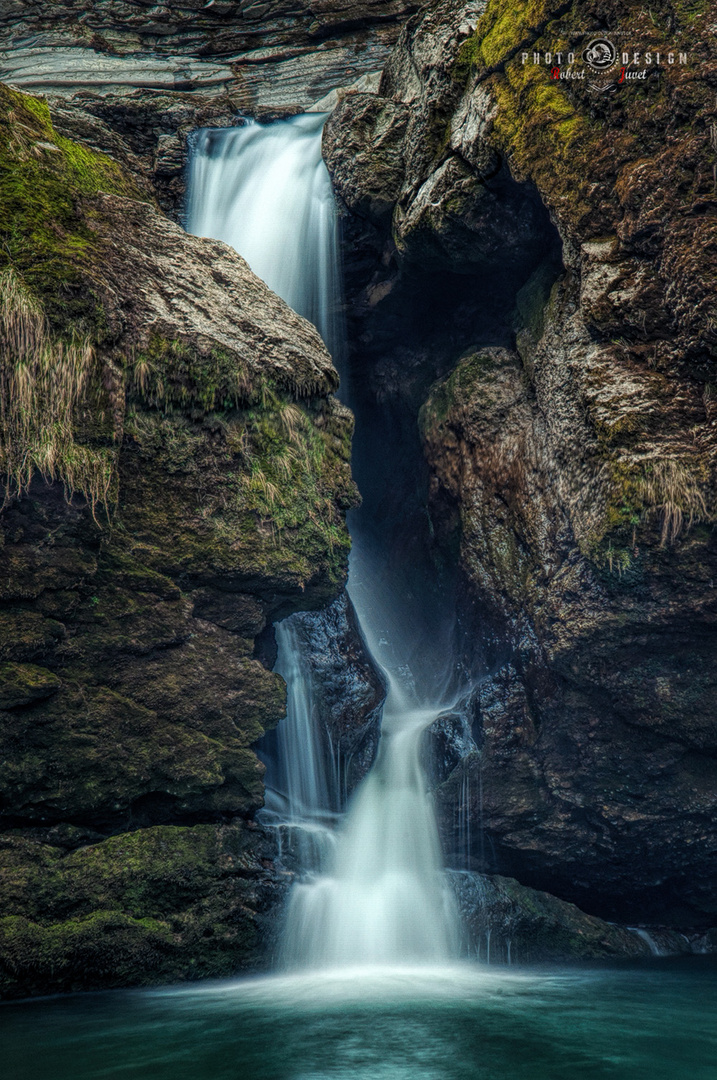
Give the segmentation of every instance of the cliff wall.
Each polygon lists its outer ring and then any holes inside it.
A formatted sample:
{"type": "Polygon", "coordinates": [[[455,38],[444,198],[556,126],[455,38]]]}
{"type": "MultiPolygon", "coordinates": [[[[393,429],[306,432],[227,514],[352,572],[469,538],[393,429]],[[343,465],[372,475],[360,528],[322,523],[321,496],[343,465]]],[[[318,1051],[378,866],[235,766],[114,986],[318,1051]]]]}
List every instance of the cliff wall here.
{"type": "Polygon", "coordinates": [[[472,866],[505,872],[582,905],[594,914],[699,927],[715,923],[717,685],[714,678],[717,559],[714,384],[716,231],[714,116],[715,56],[707,5],[662,4],[638,11],[630,4],[543,4],[461,3],[443,0],[410,19],[383,73],[377,93],[347,97],[332,115],[325,132],[325,153],[351,229],[363,241],[361,274],[370,284],[354,299],[358,319],[375,319],[411,274],[463,274],[474,284],[474,318],[448,374],[431,391],[419,417],[431,479],[432,521],[442,551],[458,550],[467,593],[461,614],[465,643],[479,676],[472,704],[473,752],[459,759],[437,792],[448,850],[458,851],[457,821],[472,819],[472,866]],[[598,35],[664,59],[638,82],[605,77],[553,78],[554,57],[583,50],[598,35]],[[479,297],[503,281],[502,302],[512,308],[490,339],[497,309],[479,297]],[[520,248],[538,262],[522,283],[512,272],[520,248]],[[550,214],[557,259],[536,205],[550,214]]]}

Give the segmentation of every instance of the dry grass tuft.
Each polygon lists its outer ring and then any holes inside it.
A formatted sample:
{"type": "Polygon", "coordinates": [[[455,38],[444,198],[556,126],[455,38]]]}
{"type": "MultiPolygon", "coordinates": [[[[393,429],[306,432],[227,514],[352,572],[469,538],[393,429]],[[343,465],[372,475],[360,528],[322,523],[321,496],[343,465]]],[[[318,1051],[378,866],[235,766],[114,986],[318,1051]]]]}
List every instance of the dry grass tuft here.
{"type": "Polygon", "coordinates": [[[5,473],[5,500],[15,491],[21,493],[28,488],[35,474],[39,473],[46,481],[61,480],[69,496],[78,491],[88,499],[94,516],[97,505],[108,505],[114,475],[114,460],[111,452],[96,450],[76,442],[76,425],[78,412],[86,402],[96,362],[93,349],[87,340],[77,340],[68,344],[52,339],[41,306],[27,291],[11,268],[0,273],[0,470],[5,473]]]}
{"type": "Polygon", "coordinates": [[[640,494],[649,510],[659,510],[662,514],[661,546],[674,542],[686,524],[687,529],[696,521],[705,520],[708,515],[705,500],[692,474],[683,463],[672,459],[653,462],[646,470],[640,482],[640,494]]]}
{"type": "Polygon", "coordinates": [[[277,485],[268,479],[261,468],[255,467],[248,479],[248,485],[249,489],[259,495],[267,510],[271,510],[280,499],[281,494],[277,485]]]}
{"type": "Polygon", "coordinates": [[[282,426],[287,437],[291,443],[300,444],[301,440],[301,433],[305,430],[306,424],[306,419],[305,415],[299,407],[293,403],[286,403],[280,407],[280,415],[282,426]]]}

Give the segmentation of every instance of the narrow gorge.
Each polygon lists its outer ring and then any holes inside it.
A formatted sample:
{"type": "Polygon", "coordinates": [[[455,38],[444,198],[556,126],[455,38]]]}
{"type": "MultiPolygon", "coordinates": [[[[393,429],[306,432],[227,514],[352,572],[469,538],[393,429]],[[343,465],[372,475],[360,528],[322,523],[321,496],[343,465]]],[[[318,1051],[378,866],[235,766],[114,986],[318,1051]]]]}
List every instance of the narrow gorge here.
{"type": "MultiPolygon", "coordinates": [[[[189,1075],[201,1033],[215,1025],[229,1062],[203,1049],[198,1077],[460,1076],[678,1078],[678,1060],[702,1080],[717,946],[717,533],[717,161],[714,15],[705,4],[517,4],[494,0],[310,0],[169,5],[14,2],[0,18],[0,458],[5,482],[0,531],[0,998],[173,985],[140,998],[98,995],[77,1078],[100,1076],[103,1039],[134,1076],[156,1075],[189,1075]],[[662,1056],[637,1044],[640,1023],[620,1026],[621,999],[669,1033],[662,1056]],[[575,1016],[575,1030],[544,1018],[544,1002],[575,1016]],[[614,50],[604,72],[589,58],[596,41],[614,50]],[[442,1072],[443,1039],[460,1048],[442,1072]],[[667,1022],[679,997],[690,1021],[667,1022]],[[284,1066],[276,1024],[292,1049],[284,1066]],[[515,1043],[498,1036],[515,1022],[515,1043]]],[[[37,1074],[24,1062],[12,1079],[38,1080],[57,1049],[57,1080],[76,1074],[53,1032],[85,1022],[81,997],[52,1005],[37,1074]]],[[[6,1007],[18,1054],[31,1004],[6,1007]]]]}

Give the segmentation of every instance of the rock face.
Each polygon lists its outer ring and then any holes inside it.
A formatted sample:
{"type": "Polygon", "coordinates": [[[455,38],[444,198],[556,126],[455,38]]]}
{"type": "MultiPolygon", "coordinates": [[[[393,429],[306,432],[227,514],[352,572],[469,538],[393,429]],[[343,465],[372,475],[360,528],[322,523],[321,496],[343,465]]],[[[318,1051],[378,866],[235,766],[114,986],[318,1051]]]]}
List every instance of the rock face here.
{"type": "Polygon", "coordinates": [[[654,955],[680,954],[703,950],[703,942],[695,938],[694,945],[675,932],[656,934],[654,938],[644,932],[610,923],[586,914],[574,905],[543,892],[525,887],[515,880],[498,875],[489,876],[468,872],[451,871],[448,876],[454,891],[462,918],[465,943],[470,954],[483,963],[511,965],[638,958],[654,955]]]}
{"type": "Polygon", "coordinates": [[[74,94],[83,91],[105,94],[134,89],[201,93],[230,98],[234,108],[250,112],[288,109],[298,112],[330,91],[382,66],[402,22],[419,4],[410,0],[228,0],[208,4],[201,0],[153,6],[141,0],[90,4],[85,0],[68,0],[39,7],[27,0],[11,0],[0,17],[0,79],[36,92],[74,94]]]}
{"type": "Polygon", "coordinates": [[[2,362],[0,457],[7,484],[0,522],[0,829],[0,991],[6,994],[144,980],[233,970],[257,959],[257,920],[281,884],[271,872],[271,846],[249,820],[263,800],[263,769],[251,745],[283,716],[284,682],[264,666],[254,641],[273,618],[329,602],[344,586],[349,541],[344,517],[357,498],[349,469],[351,414],[330,395],[339,380],[317,332],[266,288],[227,245],[188,236],[154,207],[114,161],[56,134],[44,102],[0,87],[0,194],[4,206],[0,314],[2,362]]]}
{"type": "Polygon", "coordinates": [[[705,928],[715,922],[717,687],[714,677],[717,562],[715,420],[713,408],[715,221],[712,144],[714,56],[703,10],[689,17],[669,3],[642,15],[626,4],[612,3],[599,24],[589,5],[479,5],[446,0],[409,21],[374,94],[345,99],[326,126],[327,159],[356,231],[367,237],[360,274],[371,282],[357,302],[380,312],[398,278],[420,262],[506,279],[522,243],[539,240],[534,196],[549,211],[560,238],[562,265],[548,258],[518,290],[502,333],[478,348],[467,339],[454,372],[433,387],[420,423],[431,473],[431,514],[442,551],[458,550],[465,586],[461,618],[477,681],[470,708],[471,750],[438,789],[447,848],[456,852],[459,801],[473,824],[471,858],[476,868],[507,872],[603,916],[705,928]],[[626,81],[607,93],[590,87],[590,79],[551,79],[551,64],[532,64],[532,53],[579,52],[592,35],[620,30],[641,50],[687,52],[688,64],[665,64],[642,85],[626,81]],[[526,214],[517,232],[503,217],[507,200],[526,214]]]}
{"type": "Polygon", "coordinates": [[[311,686],[315,726],[322,741],[328,774],[334,777],[338,805],[342,805],[372,764],[379,741],[382,705],[385,695],[385,688],[379,671],[366,649],[353,605],[345,591],[324,610],[297,613],[292,620],[311,686]]]}
{"type": "Polygon", "coordinates": [[[365,290],[365,302],[374,307],[392,286],[397,271],[404,275],[412,269],[491,276],[493,288],[502,280],[509,291],[515,278],[546,252],[550,241],[545,210],[531,187],[515,183],[501,156],[484,140],[476,140],[476,121],[462,123],[454,132],[453,115],[462,103],[466,65],[457,57],[475,27],[483,3],[443,3],[430,5],[427,13],[413,17],[383,71],[377,93],[347,95],[331,115],[324,130],[324,155],[336,190],[349,213],[349,228],[363,236],[363,245],[381,251],[381,265],[365,290]]]}

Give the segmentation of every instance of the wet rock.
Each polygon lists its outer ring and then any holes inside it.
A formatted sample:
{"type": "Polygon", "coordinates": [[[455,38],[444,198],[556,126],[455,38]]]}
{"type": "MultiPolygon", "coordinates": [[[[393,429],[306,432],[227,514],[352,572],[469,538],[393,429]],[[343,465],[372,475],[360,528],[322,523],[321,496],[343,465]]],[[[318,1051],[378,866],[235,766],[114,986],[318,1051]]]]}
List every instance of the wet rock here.
{"type": "Polygon", "coordinates": [[[183,141],[176,135],[160,135],[157,141],[157,148],[155,157],[154,170],[155,174],[165,177],[171,177],[180,174],[186,165],[186,155],[183,141]]]}
{"type": "Polygon", "coordinates": [[[463,708],[443,714],[427,730],[428,739],[427,770],[432,785],[437,787],[445,782],[477,749],[472,733],[471,723],[472,703],[466,702],[463,708]]]}
{"type": "MultiPolygon", "coordinates": [[[[444,276],[475,278],[474,290],[493,293],[484,306],[492,312],[502,310],[555,242],[545,208],[530,185],[516,183],[501,155],[478,132],[490,128],[490,101],[483,110],[465,110],[463,55],[485,4],[444,0],[417,14],[407,23],[381,77],[377,93],[344,96],[326,123],[323,140],[324,157],[345,214],[347,291],[354,316],[367,322],[380,312],[388,313],[398,335],[403,311],[422,288],[439,293],[444,276]]],[[[373,332],[368,326],[358,325],[355,338],[366,341],[373,332]]]]}
{"type": "Polygon", "coordinates": [[[288,877],[275,869],[273,839],[254,826],[239,822],[222,826],[204,824],[191,827],[154,826],[91,843],[71,851],[18,834],[0,837],[0,895],[3,915],[0,919],[0,997],[20,997],[44,992],[49,987],[65,991],[116,986],[146,985],[194,978],[228,976],[254,968],[265,959],[266,921],[285,893],[288,877]]]}
{"type": "Polygon", "coordinates": [[[317,721],[328,737],[327,752],[338,772],[341,795],[344,799],[368,771],[374,758],[380,734],[381,708],[385,695],[383,680],[365,645],[353,606],[344,591],[335,601],[322,611],[299,613],[294,620],[305,659],[311,674],[317,721]]]}
{"type": "MultiPolygon", "coordinates": [[[[623,571],[597,568],[580,550],[562,494],[566,478],[552,451],[545,412],[538,409],[517,357],[505,351],[489,350],[464,358],[449,379],[435,388],[420,417],[435,481],[433,506],[451,528],[456,526],[442,499],[453,499],[459,522],[462,567],[478,598],[483,627],[500,625],[512,657],[475,690],[473,733],[481,754],[468,757],[437,790],[445,847],[450,853],[462,848],[457,830],[466,813],[476,824],[470,856],[485,868],[503,869],[612,917],[661,919],[670,910],[683,926],[714,918],[710,896],[713,804],[714,690],[705,592],[688,586],[697,550],[703,559],[712,550],[689,538],[663,549],[654,533],[639,582],[623,571]]],[[[597,497],[589,512],[600,512],[597,497]]]]}
{"type": "Polygon", "coordinates": [[[378,223],[390,216],[400,193],[405,177],[404,143],[409,116],[408,107],[373,94],[357,94],[343,99],[333,111],[324,129],[323,141],[324,157],[332,177],[334,187],[351,211],[378,223]]]}
{"type": "Polygon", "coordinates": [[[137,57],[119,56],[82,47],[32,47],[19,49],[5,55],[0,71],[0,77],[3,81],[35,93],[74,95],[78,90],[112,93],[125,89],[169,90],[186,91],[200,89],[203,93],[222,94],[229,90],[234,80],[232,68],[227,64],[191,59],[187,57],[137,57]]]}
{"type": "MultiPolygon", "coordinates": [[[[716,464],[711,378],[714,348],[709,272],[714,257],[713,225],[701,208],[708,192],[698,147],[712,117],[708,68],[664,69],[651,107],[627,90],[596,98],[586,85],[551,85],[548,68],[522,64],[517,44],[554,52],[556,31],[547,8],[518,15],[505,4],[437,3],[408,22],[382,77],[377,96],[345,98],[326,127],[326,157],[348,211],[361,312],[394,308],[410,268],[457,274],[482,263],[513,298],[517,354],[481,346],[456,352],[455,371],[433,389],[420,418],[432,479],[431,522],[445,558],[458,547],[465,588],[459,614],[478,679],[472,735],[475,745],[447,778],[436,775],[446,850],[459,853],[459,820],[467,814],[474,826],[471,855],[479,867],[506,871],[606,916],[700,928],[714,921],[715,697],[714,669],[716,464]],[[563,262],[549,257],[522,283],[507,270],[540,237],[547,252],[550,232],[537,225],[536,195],[559,229],[563,262]]],[[[621,5],[620,29],[665,50],[668,30],[621,5]]],[[[407,393],[419,355],[407,342],[390,375],[407,393]]],[[[705,26],[678,20],[672,27],[686,49],[702,49],[705,26]]],[[[451,760],[455,738],[443,731],[443,764],[451,760]]],[[[497,306],[485,299],[486,320],[497,306]]]]}
{"type": "Polygon", "coordinates": [[[481,962],[496,964],[524,964],[613,959],[634,959],[658,955],[677,955],[702,951],[702,942],[671,931],[636,929],[608,922],[585,913],[575,906],[547,893],[528,888],[511,878],[453,871],[448,875],[456,895],[462,920],[466,949],[481,962]]]}

